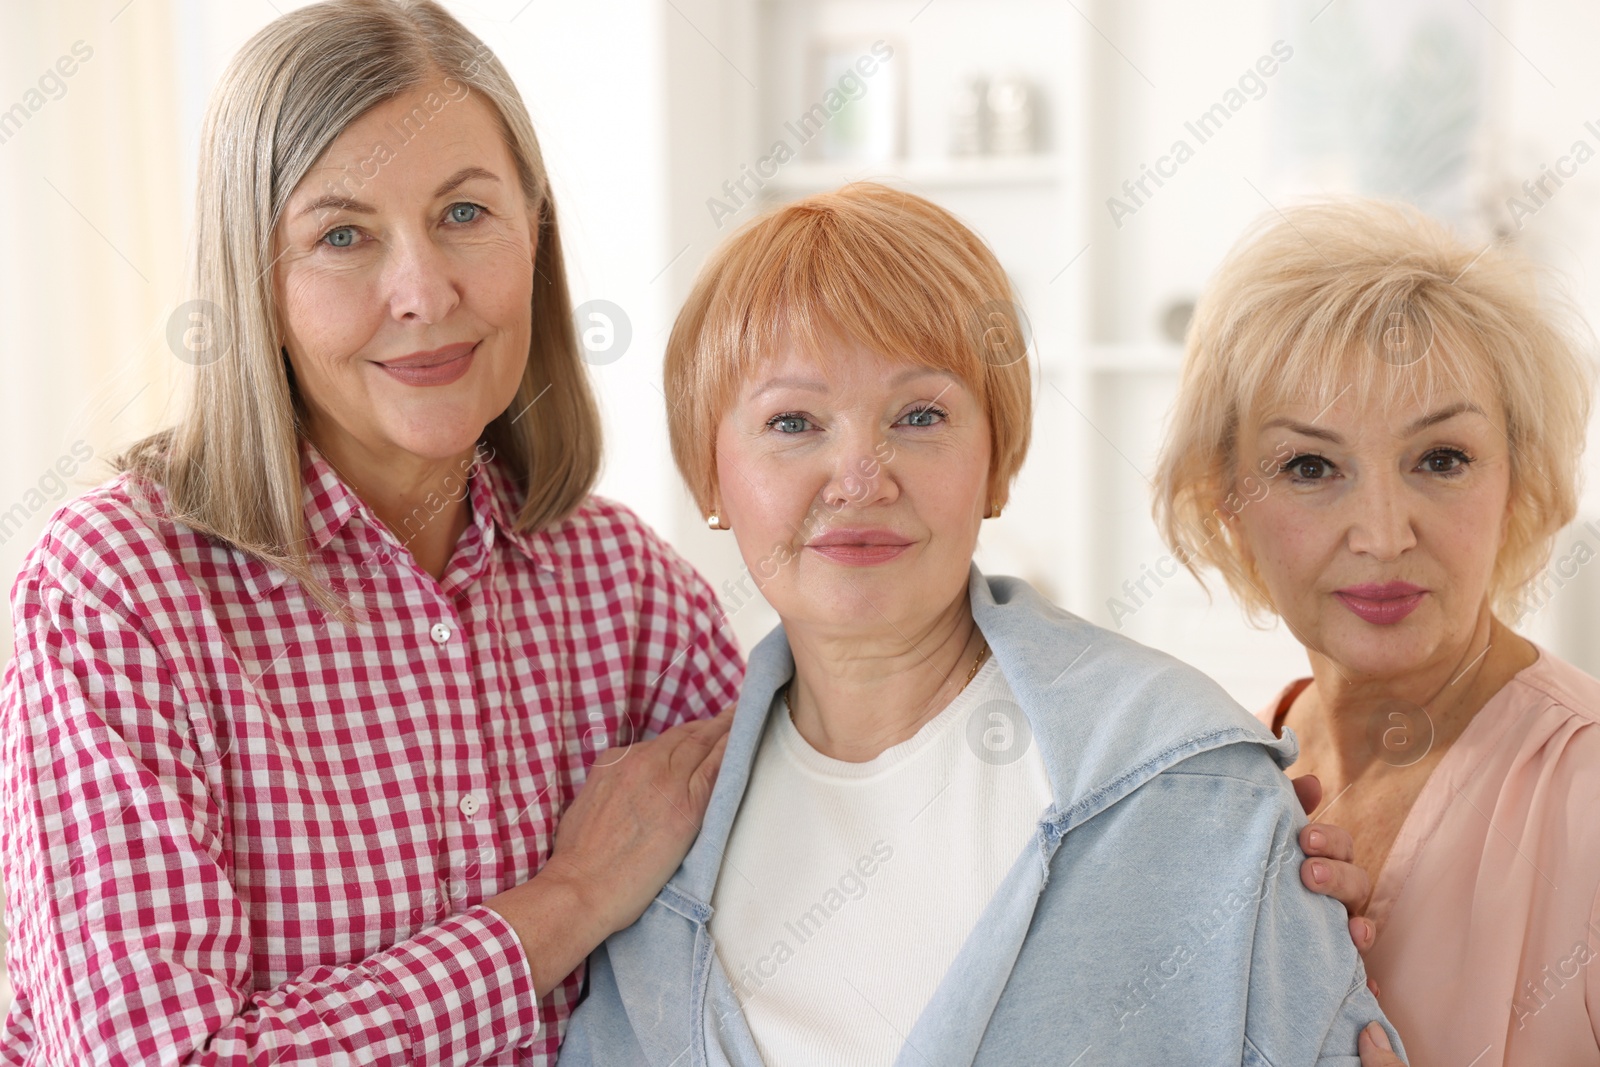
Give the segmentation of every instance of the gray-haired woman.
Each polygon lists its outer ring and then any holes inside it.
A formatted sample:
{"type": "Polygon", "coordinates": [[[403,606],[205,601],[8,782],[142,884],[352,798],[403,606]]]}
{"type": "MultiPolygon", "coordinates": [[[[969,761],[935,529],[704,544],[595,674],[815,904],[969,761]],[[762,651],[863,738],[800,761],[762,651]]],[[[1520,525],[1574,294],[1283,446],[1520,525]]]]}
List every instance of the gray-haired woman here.
{"type": "Polygon", "coordinates": [[[303,8],[270,24],[241,50],[213,97],[203,133],[197,222],[195,395],[176,426],[135,446],[118,477],[55,514],[15,585],[16,658],[0,693],[4,872],[15,996],[0,1039],[0,1060],[26,1064],[143,1063],[550,1063],[580,988],[582,959],[606,935],[632,921],[681,860],[707,798],[742,671],[738,650],[705,583],[625,507],[590,495],[600,450],[597,414],[574,338],[555,211],[529,117],[502,65],[438,5],[348,1],[303,8]]]}

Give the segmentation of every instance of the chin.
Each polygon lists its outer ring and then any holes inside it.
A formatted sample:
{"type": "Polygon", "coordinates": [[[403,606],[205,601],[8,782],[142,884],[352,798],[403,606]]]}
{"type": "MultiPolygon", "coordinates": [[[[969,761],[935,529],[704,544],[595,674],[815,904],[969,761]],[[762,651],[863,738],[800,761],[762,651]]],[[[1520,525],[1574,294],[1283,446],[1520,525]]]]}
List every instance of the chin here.
{"type": "Polygon", "coordinates": [[[1384,626],[1374,625],[1352,618],[1322,629],[1325,642],[1322,651],[1350,673],[1363,676],[1378,677],[1402,674],[1421,666],[1440,645],[1443,635],[1425,620],[1416,617],[1420,612],[1395,624],[1384,626]]]}
{"type": "Polygon", "coordinates": [[[473,391],[464,391],[458,395],[408,398],[411,402],[394,409],[383,421],[383,429],[393,442],[412,454],[437,459],[449,458],[472,448],[488,425],[510,402],[497,405],[473,391]]]}
{"type": "Polygon", "coordinates": [[[440,461],[450,460],[472,450],[480,439],[489,419],[476,417],[462,417],[454,419],[427,420],[422,424],[407,424],[390,426],[386,435],[398,447],[407,453],[429,460],[440,461]]]}
{"type": "Polygon", "coordinates": [[[885,618],[897,623],[903,616],[905,606],[897,595],[880,589],[875,583],[848,580],[843,577],[826,577],[812,572],[791,584],[780,599],[773,599],[773,592],[763,591],[781,617],[833,629],[875,629],[885,626],[885,618]]]}

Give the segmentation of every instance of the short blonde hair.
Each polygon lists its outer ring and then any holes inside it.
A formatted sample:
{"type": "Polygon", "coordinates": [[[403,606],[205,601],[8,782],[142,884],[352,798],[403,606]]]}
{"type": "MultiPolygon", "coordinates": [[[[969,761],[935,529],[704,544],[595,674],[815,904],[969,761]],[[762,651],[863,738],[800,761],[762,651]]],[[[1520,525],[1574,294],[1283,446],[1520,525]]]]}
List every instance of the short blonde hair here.
{"type": "Polygon", "coordinates": [[[1020,313],[1008,277],[987,245],[951,213],[920,196],[865,181],[782,205],[757,218],[727,240],[704,266],[668,340],[664,370],[671,448],[679,470],[704,513],[717,507],[715,443],[718,425],[740,384],[789,340],[826,365],[831,340],[848,339],[889,358],[952,372],[975,393],[988,418],[991,438],[990,494],[1001,505],[1026,455],[1031,433],[1032,383],[1020,313]]]}
{"type": "Polygon", "coordinates": [[[1350,387],[1360,399],[1425,398],[1439,387],[1486,390],[1502,403],[1511,457],[1509,521],[1488,589],[1492,608],[1504,614],[1547,559],[1554,537],[1575,515],[1592,380],[1589,333],[1555,284],[1514,248],[1466,244],[1440,223],[1406,205],[1352,197],[1316,202],[1265,215],[1232,248],[1197,306],[1190,326],[1179,394],[1158,468],[1154,506],[1156,521],[1174,554],[1200,579],[1202,566],[1216,569],[1253,619],[1275,610],[1228,520],[1255,497],[1237,484],[1237,436],[1252,417],[1294,396],[1325,406],[1350,387]]]}
{"type": "MultiPolygon", "coordinates": [[[[599,473],[601,425],[573,323],[554,199],[529,114],[507,70],[482,42],[434,0],[328,0],[291,11],[265,26],[239,50],[212,94],[202,126],[191,287],[211,355],[197,362],[191,395],[175,425],[137,442],[117,463],[166,488],[174,519],[292,574],[321,605],[342,616],[343,603],[313,572],[306,554],[299,447],[304,407],[284,359],[274,290],[272,242],[290,195],[333,141],[373,106],[441,78],[451,101],[476,94],[496,113],[529,210],[538,221],[529,359],[514,401],[485,428],[483,438],[525,495],[515,524],[530,531],[558,521],[583,502],[599,473]],[[537,398],[539,407],[517,419],[537,398]]],[[[421,126],[431,119],[421,107],[400,121],[421,126]]],[[[346,183],[333,191],[355,193],[346,183]]]]}

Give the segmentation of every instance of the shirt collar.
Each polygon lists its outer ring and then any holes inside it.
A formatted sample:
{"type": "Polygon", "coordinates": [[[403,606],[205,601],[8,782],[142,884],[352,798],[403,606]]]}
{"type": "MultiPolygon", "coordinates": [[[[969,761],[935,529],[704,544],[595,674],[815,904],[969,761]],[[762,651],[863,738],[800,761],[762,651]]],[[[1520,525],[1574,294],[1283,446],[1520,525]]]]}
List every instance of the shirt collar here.
{"type": "Polygon", "coordinates": [[[299,442],[304,525],[308,554],[316,555],[338,534],[357,511],[366,506],[315,446],[302,435],[299,442]]]}
{"type": "MultiPolygon", "coordinates": [[[[315,558],[358,514],[376,529],[379,520],[314,444],[300,435],[301,498],[307,553],[315,558]]],[[[540,569],[554,571],[556,565],[543,536],[516,529],[515,521],[523,494],[509,474],[494,459],[492,449],[480,444],[478,455],[481,461],[473,463],[469,476],[469,495],[473,521],[489,545],[496,536],[503,537],[540,569]]],[[[283,570],[251,559],[250,581],[259,593],[278,587],[288,575],[283,570]]]]}
{"type": "Polygon", "coordinates": [[[516,522],[525,494],[501,463],[497,462],[491,446],[480,443],[477,455],[481,460],[473,465],[470,490],[474,518],[488,537],[491,525],[497,536],[504,538],[537,566],[545,570],[554,571],[556,567],[546,539],[542,534],[517,529],[516,522]]]}

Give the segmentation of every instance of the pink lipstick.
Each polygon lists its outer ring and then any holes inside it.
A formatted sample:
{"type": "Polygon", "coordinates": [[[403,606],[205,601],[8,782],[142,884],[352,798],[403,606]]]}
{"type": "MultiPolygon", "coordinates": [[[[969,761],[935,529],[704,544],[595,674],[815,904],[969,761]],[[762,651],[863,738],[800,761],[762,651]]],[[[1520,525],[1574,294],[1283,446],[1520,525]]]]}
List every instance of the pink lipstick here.
{"type": "Polygon", "coordinates": [[[478,342],[464,342],[425,352],[420,352],[376,364],[390,375],[405,384],[416,386],[443,386],[458,380],[470,369],[478,342]]]}
{"type": "Polygon", "coordinates": [[[903,554],[910,546],[911,542],[903,536],[891,530],[879,528],[832,529],[808,543],[806,547],[834,562],[847,565],[872,565],[887,562],[903,554]]]}
{"type": "Polygon", "coordinates": [[[1384,583],[1366,583],[1337,590],[1334,594],[1350,611],[1365,621],[1377,625],[1392,625],[1404,619],[1418,607],[1427,590],[1409,583],[1397,581],[1384,583]]]}

